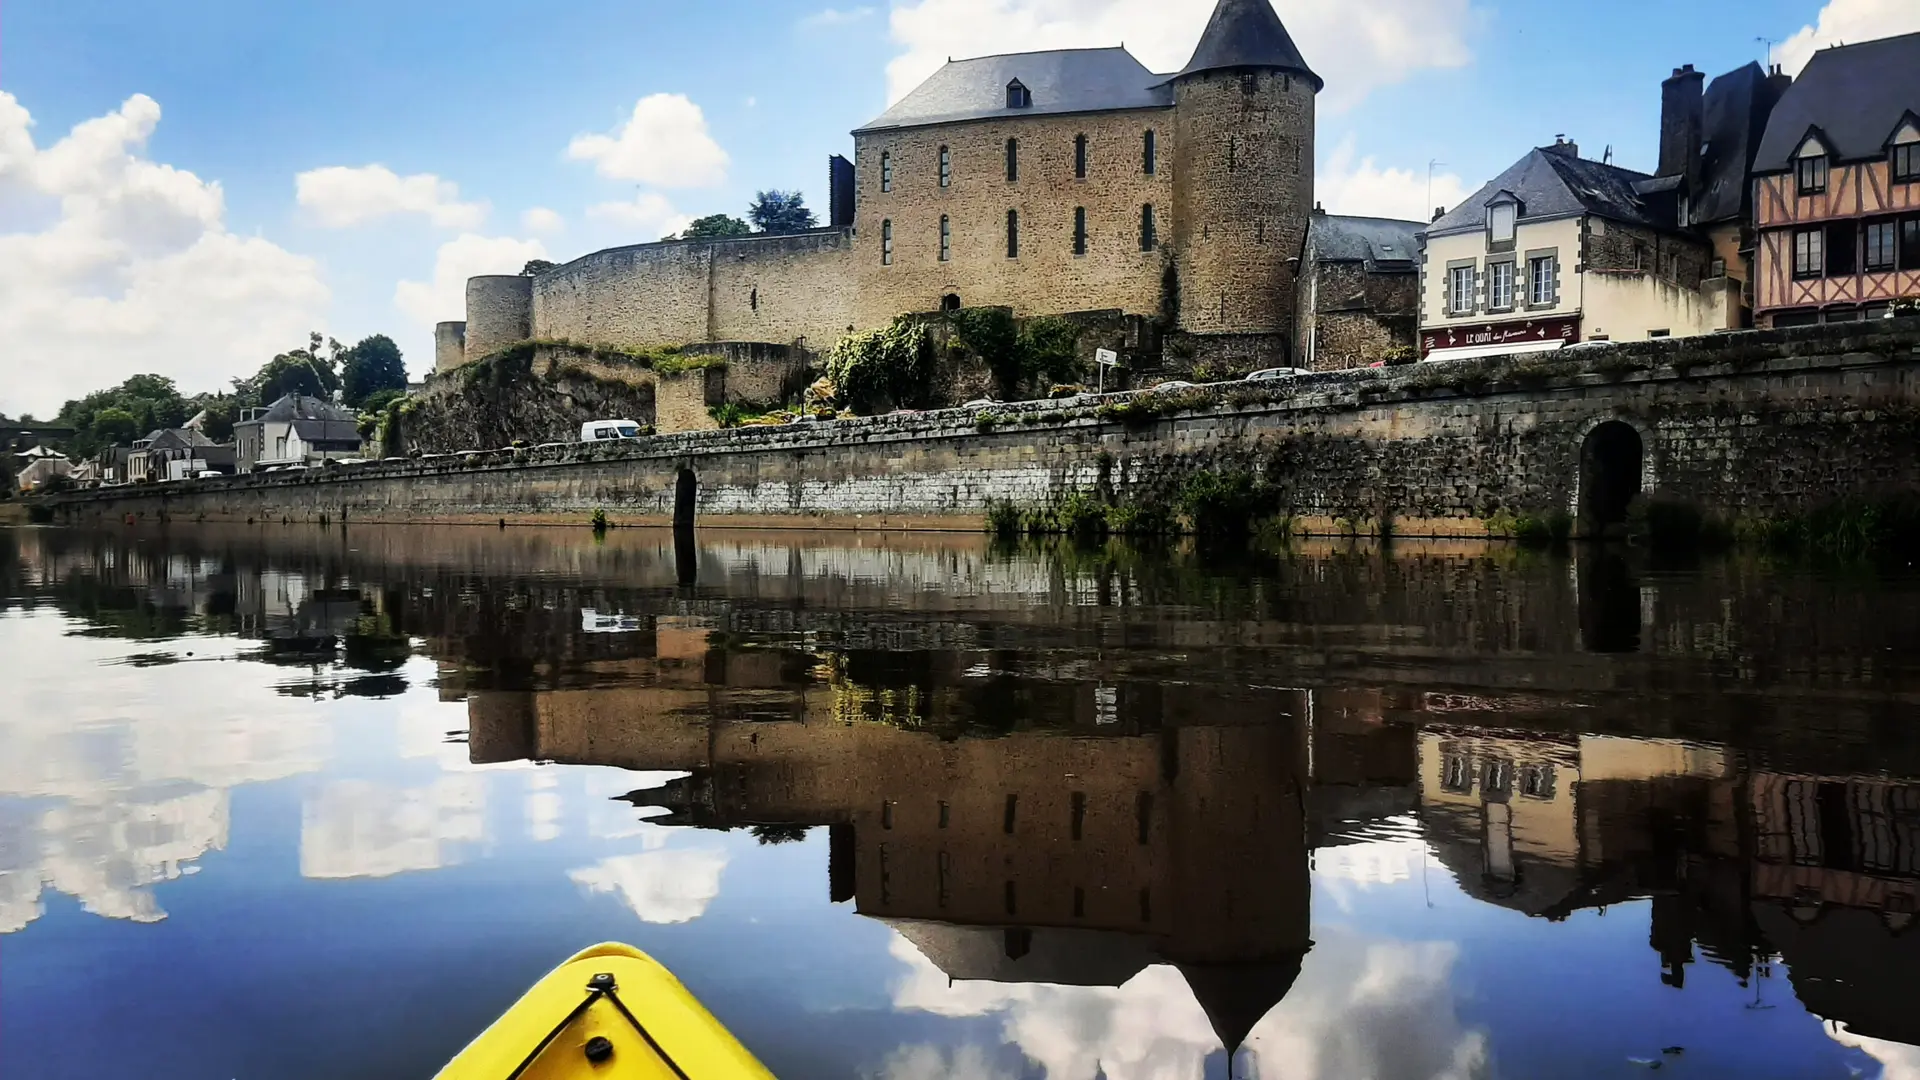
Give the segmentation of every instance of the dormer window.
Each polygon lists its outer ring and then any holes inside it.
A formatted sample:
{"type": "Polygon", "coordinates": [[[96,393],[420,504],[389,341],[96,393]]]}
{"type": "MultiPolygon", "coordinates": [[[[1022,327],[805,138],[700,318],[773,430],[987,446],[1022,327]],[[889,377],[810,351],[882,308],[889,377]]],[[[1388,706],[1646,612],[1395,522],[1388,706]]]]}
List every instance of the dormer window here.
{"type": "Polygon", "coordinates": [[[1489,204],[1487,218],[1488,244],[1490,249],[1499,250],[1511,249],[1516,240],[1518,209],[1518,203],[1510,196],[1504,196],[1489,204]]]}
{"type": "Polygon", "coordinates": [[[1801,197],[1823,193],[1828,189],[1829,163],[1827,151],[1817,139],[1809,138],[1803,145],[1796,156],[1795,167],[1797,194],[1801,197]]]}
{"type": "Polygon", "coordinates": [[[1895,135],[1889,146],[1889,155],[1892,181],[1896,183],[1920,183],[1920,120],[1915,120],[1910,116],[1908,120],[1895,135]]]}
{"type": "Polygon", "coordinates": [[[1030,91],[1020,80],[1016,79],[1008,84],[1006,93],[1007,109],[1026,109],[1032,107],[1032,96],[1030,91]]]}

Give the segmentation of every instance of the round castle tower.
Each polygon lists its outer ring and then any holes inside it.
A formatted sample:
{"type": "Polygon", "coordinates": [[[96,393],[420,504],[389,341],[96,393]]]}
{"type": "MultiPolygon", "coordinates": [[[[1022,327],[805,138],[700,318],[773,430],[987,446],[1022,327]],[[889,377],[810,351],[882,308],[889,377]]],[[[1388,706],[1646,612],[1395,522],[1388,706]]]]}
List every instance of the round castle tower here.
{"type": "Polygon", "coordinates": [[[470,278],[467,284],[466,301],[467,316],[464,349],[466,361],[475,361],[532,337],[532,278],[524,275],[493,275],[470,278]]]}
{"type": "Polygon", "coordinates": [[[1287,356],[1294,329],[1295,284],[1314,198],[1315,99],[1324,82],[1310,70],[1268,0],[1220,0],[1188,66],[1171,80],[1175,95],[1175,176],[1173,214],[1179,282],[1179,330],[1201,335],[1261,335],[1271,341],[1248,343],[1261,358],[1279,362],[1287,356]]]}

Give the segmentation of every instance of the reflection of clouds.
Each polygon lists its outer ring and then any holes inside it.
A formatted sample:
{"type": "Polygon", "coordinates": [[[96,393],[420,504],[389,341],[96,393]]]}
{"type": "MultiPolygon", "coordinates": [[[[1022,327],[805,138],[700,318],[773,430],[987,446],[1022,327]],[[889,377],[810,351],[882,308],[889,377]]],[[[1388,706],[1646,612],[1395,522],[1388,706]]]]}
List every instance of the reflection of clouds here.
{"type": "Polygon", "coordinates": [[[880,1080],[1017,1080],[1017,1073],[1000,1068],[991,1062],[981,1047],[969,1044],[950,1050],[930,1045],[919,1045],[900,1047],[889,1054],[877,1075],[880,1080]]]}
{"type": "Polygon", "coordinates": [[[1829,1038],[1842,1045],[1860,1050],[1879,1062],[1882,1068],[1876,1080],[1920,1080],[1920,1047],[1859,1035],[1847,1030],[1844,1025],[1830,1023],[1822,1026],[1829,1038]]]}
{"type": "Polygon", "coordinates": [[[424,788],[397,789],[358,779],[329,783],[303,806],[300,868],[304,877],[325,879],[383,877],[413,871],[437,869],[459,861],[458,845],[482,842],[486,834],[484,814],[486,780],[471,774],[443,775],[424,788]]]}
{"type": "MultiPolygon", "coordinates": [[[[1458,952],[1454,945],[1369,941],[1349,929],[1331,928],[1320,938],[1290,995],[1254,1028],[1248,1044],[1254,1060],[1272,1074],[1308,1078],[1380,1077],[1413,1080],[1469,1080],[1491,1074],[1485,1033],[1463,1031],[1454,1009],[1451,974],[1458,952]]],[[[1152,966],[1118,988],[965,982],[953,984],[903,936],[896,936],[890,952],[909,969],[892,994],[896,1007],[959,1016],[1003,1015],[1003,1037],[1040,1065],[1049,1080],[1154,1080],[1202,1075],[1206,1058],[1221,1048],[1209,1022],[1177,968],[1152,966]]]]}
{"type": "Polygon", "coordinates": [[[329,732],[323,717],[309,707],[279,697],[229,662],[237,646],[229,641],[195,638],[174,642],[175,651],[197,653],[194,662],[143,669],[116,663],[139,646],[127,641],[63,636],[71,623],[48,612],[0,617],[0,655],[6,655],[12,698],[0,714],[0,933],[17,931],[41,915],[45,888],[71,894],[89,912],[106,917],[152,922],[165,917],[150,888],[186,873],[192,860],[227,844],[229,789],[317,770],[325,757],[329,732]]]}
{"type": "Polygon", "coordinates": [[[640,853],[603,859],[594,866],[571,871],[572,880],[592,893],[616,893],[645,922],[661,924],[687,923],[701,916],[720,891],[720,877],[729,857],[723,850],[653,850],[640,853]]]}

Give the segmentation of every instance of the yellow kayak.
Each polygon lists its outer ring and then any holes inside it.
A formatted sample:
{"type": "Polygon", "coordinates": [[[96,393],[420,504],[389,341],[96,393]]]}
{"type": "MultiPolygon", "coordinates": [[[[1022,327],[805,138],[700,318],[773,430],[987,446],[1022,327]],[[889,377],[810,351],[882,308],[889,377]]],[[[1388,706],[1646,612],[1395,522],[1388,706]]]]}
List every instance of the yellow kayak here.
{"type": "Polygon", "coordinates": [[[578,953],[542,979],[438,1074],[438,1080],[733,1080],[774,1080],[771,1075],[669,971],[646,954],[623,944],[602,944],[578,953]]]}

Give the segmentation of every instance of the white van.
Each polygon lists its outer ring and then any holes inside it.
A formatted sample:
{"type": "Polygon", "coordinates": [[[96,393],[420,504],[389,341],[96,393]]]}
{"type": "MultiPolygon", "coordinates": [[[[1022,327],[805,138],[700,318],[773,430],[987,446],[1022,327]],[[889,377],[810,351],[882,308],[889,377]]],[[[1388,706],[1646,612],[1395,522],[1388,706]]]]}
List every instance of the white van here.
{"type": "Polygon", "coordinates": [[[642,430],[639,424],[631,420],[619,419],[617,420],[597,420],[581,425],[580,442],[587,443],[641,438],[642,430]]]}

